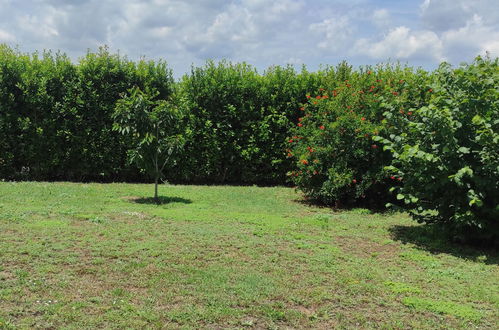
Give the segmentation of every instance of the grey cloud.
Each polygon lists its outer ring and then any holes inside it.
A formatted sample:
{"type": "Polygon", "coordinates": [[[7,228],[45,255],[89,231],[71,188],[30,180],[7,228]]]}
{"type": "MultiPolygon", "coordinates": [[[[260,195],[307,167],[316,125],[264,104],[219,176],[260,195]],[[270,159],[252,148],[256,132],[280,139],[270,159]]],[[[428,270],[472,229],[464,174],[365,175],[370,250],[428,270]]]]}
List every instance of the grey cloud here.
{"type": "Polygon", "coordinates": [[[467,22],[472,19],[474,15],[480,15],[483,19],[485,25],[495,25],[499,24],[499,5],[497,0],[477,0],[473,1],[465,0],[424,0],[421,6],[421,16],[422,22],[426,28],[432,29],[436,32],[441,32],[458,29],[466,25],[467,22]]]}

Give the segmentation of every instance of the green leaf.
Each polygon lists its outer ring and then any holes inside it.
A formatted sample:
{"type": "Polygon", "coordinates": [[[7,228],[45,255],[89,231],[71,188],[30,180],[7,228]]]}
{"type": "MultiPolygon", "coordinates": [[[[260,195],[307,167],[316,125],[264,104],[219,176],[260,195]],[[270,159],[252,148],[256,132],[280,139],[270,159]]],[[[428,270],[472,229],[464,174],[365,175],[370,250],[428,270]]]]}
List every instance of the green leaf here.
{"type": "Polygon", "coordinates": [[[470,153],[470,149],[466,147],[460,147],[458,150],[459,152],[464,154],[468,154],[470,153]]]}

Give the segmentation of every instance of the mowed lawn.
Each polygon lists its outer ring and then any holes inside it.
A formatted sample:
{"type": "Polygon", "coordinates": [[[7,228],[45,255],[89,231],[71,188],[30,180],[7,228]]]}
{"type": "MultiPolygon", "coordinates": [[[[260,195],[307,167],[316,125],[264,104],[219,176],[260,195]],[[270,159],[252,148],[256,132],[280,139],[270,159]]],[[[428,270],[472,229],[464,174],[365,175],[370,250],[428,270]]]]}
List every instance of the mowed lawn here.
{"type": "Polygon", "coordinates": [[[162,205],[155,205],[147,198],[153,191],[153,185],[48,183],[4,183],[0,184],[0,328],[252,328],[372,328],[499,328],[499,269],[497,252],[457,246],[440,241],[427,228],[416,224],[404,214],[374,214],[362,209],[338,212],[305,204],[300,194],[289,188],[183,186],[161,185],[162,205]]]}

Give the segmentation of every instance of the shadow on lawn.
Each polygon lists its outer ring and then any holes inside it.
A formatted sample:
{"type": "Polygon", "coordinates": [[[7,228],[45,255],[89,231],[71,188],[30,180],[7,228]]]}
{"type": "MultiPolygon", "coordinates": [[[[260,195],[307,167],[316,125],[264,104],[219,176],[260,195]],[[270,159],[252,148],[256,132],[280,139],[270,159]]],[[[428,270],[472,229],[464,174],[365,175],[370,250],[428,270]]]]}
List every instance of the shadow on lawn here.
{"type": "Polygon", "coordinates": [[[334,205],[329,205],[317,200],[304,198],[298,198],[291,201],[308,207],[325,208],[340,212],[343,211],[364,211],[361,213],[368,214],[393,214],[394,211],[386,208],[384,204],[383,205],[371,203],[337,203],[334,205]]]}
{"type": "Polygon", "coordinates": [[[152,197],[139,197],[131,199],[128,199],[132,202],[140,204],[165,205],[163,204],[177,203],[190,204],[193,202],[190,200],[179,197],[159,196],[157,200],[152,197]]]}
{"type": "Polygon", "coordinates": [[[496,265],[499,264],[499,251],[489,246],[471,245],[454,242],[443,233],[441,229],[435,226],[430,225],[408,226],[397,225],[390,228],[389,230],[393,239],[402,242],[403,244],[412,243],[419,249],[427,251],[435,254],[444,253],[468,260],[496,265]]]}

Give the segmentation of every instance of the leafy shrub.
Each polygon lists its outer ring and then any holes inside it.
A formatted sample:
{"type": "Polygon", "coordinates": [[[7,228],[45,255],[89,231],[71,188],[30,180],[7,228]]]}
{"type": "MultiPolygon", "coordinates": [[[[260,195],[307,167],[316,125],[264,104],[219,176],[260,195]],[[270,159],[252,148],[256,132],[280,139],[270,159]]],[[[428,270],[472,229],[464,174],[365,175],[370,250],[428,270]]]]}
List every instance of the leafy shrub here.
{"type": "Polygon", "coordinates": [[[372,207],[378,207],[385,204],[388,199],[388,186],[393,183],[393,179],[388,178],[383,168],[391,162],[390,154],[383,151],[381,147],[372,141],[372,135],[384,134],[385,128],[382,123],[384,108],[382,101],[397,100],[396,111],[422,101],[424,94],[419,93],[419,86],[426,80],[426,73],[421,71],[416,74],[409,68],[389,67],[368,68],[358,71],[352,71],[351,67],[344,63],[328,71],[324,80],[329,84],[320,89],[317,95],[307,95],[309,101],[301,107],[303,114],[289,140],[288,156],[296,159],[297,169],[289,173],[292,181],[310,198],[327,204],[348,205],[363,202],[372,207]]]}
{"type": "Polygon", "coordinates": [[[452,69],[448,64],[442,64],[436,74],[430,91],[432,96],[428,104],[413,110],[413,117],[397,116],[390,111],[386,112],[386,124],[392,127],[389,136],[377,137],[391,153],[393,157],[392,165],[387,168],[394,174],[403,179],[403,185],[394,189],[403,207],[419,222],[443,224],[454,235],[476,236],[491,238],[498,237],[499,229],[499,88],[499,70],[498,61],[479,57],[471,64],[452,69]]]}

